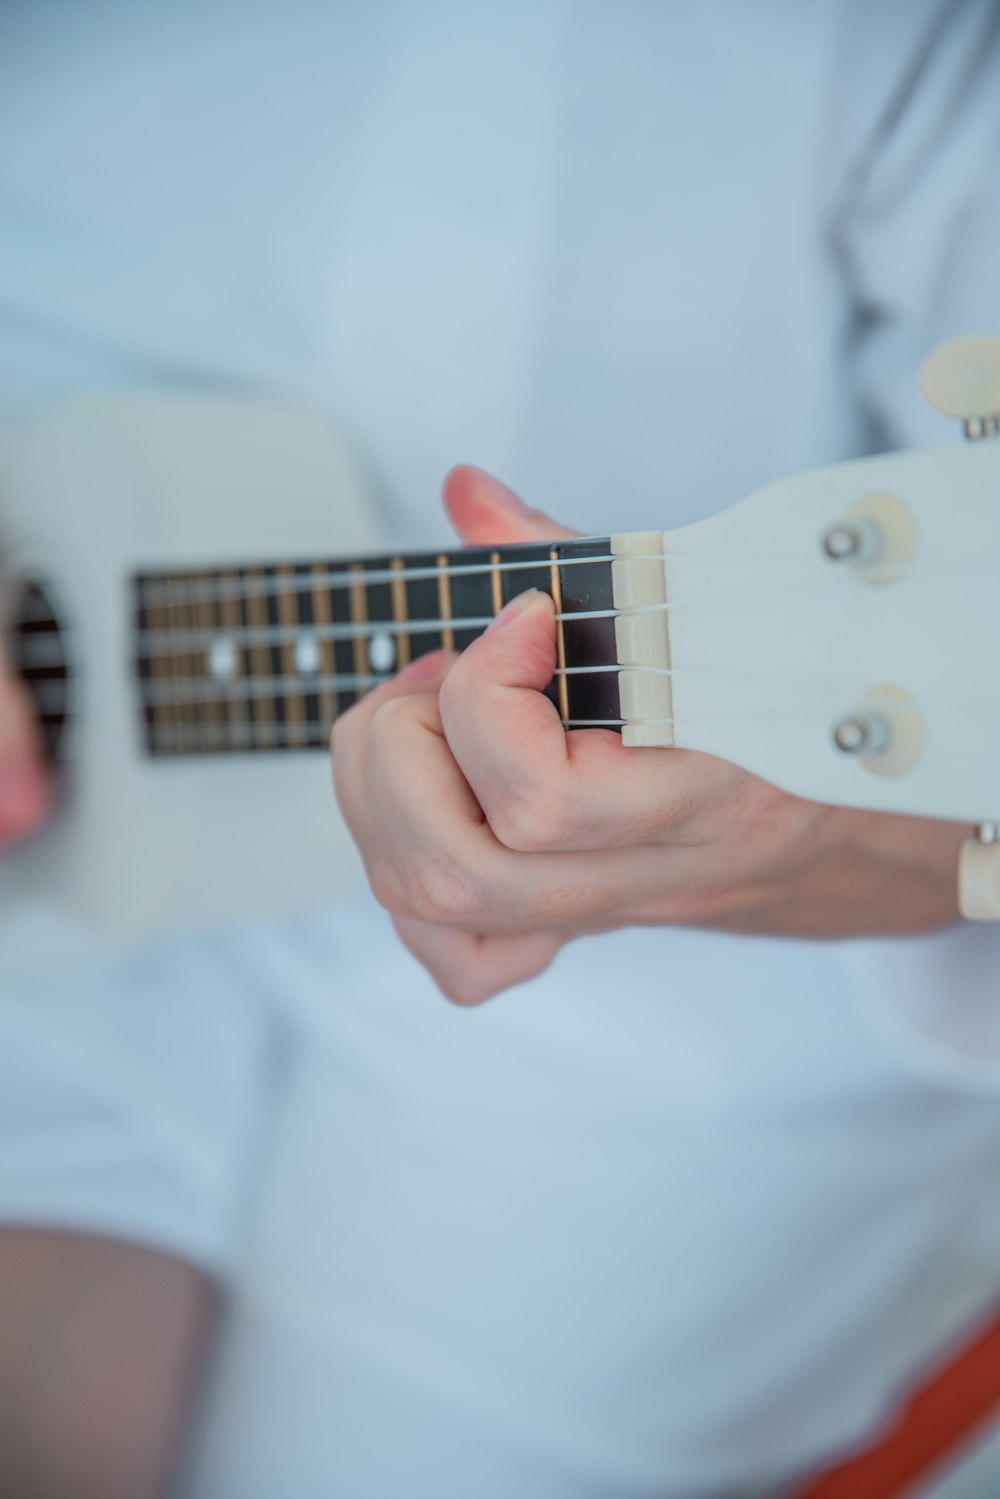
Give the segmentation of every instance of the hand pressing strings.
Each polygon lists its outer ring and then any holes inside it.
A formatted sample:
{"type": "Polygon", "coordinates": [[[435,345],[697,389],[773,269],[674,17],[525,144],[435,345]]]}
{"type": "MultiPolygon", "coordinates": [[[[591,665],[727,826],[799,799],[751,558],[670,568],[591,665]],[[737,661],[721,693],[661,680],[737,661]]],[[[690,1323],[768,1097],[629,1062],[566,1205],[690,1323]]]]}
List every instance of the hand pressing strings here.
{"type": "MultiPolygon", "coordinates": [[[[824,807],[789,796],[731,764],[691,751],[625,748],[619,735],[598,728],[566,733],[555,708],[543,693],[555,666],[554,609],[548,595],[531,592],[514,599],[460,658],[444,651],[423,657],[366,697],[339,721],[334,736],[334,772],[338,797],[379,900],[391,911],[401,937],[452,1000],[472,1004],[540,972],[573,935],[636,924],[684,924],[746,932],[820,937],[920,930],[956,920],[955,864],[965,829],[952,824],[824,807]]],[[[446,480],[445,505],[466,545],[496,545],[574,535],[523,504],[496,480],[465,467],[446,480]]]]}

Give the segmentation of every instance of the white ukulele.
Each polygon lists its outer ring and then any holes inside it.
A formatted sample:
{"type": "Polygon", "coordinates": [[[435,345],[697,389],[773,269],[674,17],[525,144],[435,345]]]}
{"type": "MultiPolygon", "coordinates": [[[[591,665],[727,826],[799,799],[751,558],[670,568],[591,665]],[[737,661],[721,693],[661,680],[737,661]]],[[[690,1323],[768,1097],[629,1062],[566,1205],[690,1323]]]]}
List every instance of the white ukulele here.
{"type": "MultiPolygon", "coordinates": [[[[356,863],[333,800],[324,748],[334,716],[397,666],[423,650],[467,644],[509,597],[532,585],[547,588],[557,602],[559,669],[549,692],[569,727],[619,729],[628,745],[684,746],[727,758],[793,793],[822,802],[966,821],[980,829],[963,856],[963,900],[967,915],[1000,918],[1000,849],[991,819],[1000,817],[1000,619],[994,585],[1000,559],[1000,442],[984,441],[851,462],[773,482],[712,519],[681,529],[544,545],[411,556],[374,556],[373,506],[349,447],[324,416],[243,396],[134,392],[80,397],[38,420],[0,432],[0,536],[7,649],[32,689],[59,779],[60,809],[49,830],[0,862],[0,923],[31,901],[55,902],[104,930],[127,936],[294,907],[356,877],[356,863]]],[[[978,437],[995,433],[1000,405],[1000,343],[982,338],[945,347],[925,368],[924,390],[978,437]]]]}

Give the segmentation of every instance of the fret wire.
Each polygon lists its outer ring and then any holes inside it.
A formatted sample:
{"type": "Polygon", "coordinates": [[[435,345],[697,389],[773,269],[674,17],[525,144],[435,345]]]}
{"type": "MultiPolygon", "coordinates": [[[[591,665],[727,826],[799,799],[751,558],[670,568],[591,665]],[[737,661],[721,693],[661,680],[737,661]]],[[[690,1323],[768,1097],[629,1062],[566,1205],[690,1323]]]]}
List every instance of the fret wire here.
{"type": "MultiPolygon", "coordinates": [[[[321,580],[326,568],[319,564],[312,567],[313,626],[319,645],[322,659],[325,643],[324,629],[332,624],[331,598],[329,592],[321,580]]],[[[324,686],[319,688],[319,710],[321,724],[326,725],[328,732],[339,712],[339,696],[336,690],[324,686]]]]}
{"type": "Polygon", "coordinates": [[[503,607],[502,580],[500,569],[501,555],[500,551],[492,551],[491,556],[491,579],[493,612],[494,616],[500,613],[503,607]]]}
{"type": "MultiPolygon", "coordinates": [[[[141,581],[144,588],[168,592],[180,586],[187,590],[220,587],[226,574],[213,573],[210,577],[178,579],[166,572],[155,576],[146,576],[141,581]]],[[[539,562],[535,559],[500,563],[448,564],[445,570],[450,578],[492,573],[495,566],[503,573],[535,569],[539,562]]],[[[351,588],[358,568],[364,569],[364,563],[353,563],[345,570],[330,569],[324,564],[323,576],[317,582],[330,589],[351,588]]],[[[436,579],[442,571],[441,565],[408,567],[404,566],[402,573],[406,581],[436,579]]],[[[562,568],[603,562],[610,563],[622,560],[618,555],[609,553],[596,556],[564,557],[561,561],[562,568]]],[[[391,569],[373,569],[365,574],[368,584],[392,583],[394,574],[391,569]]],[[[235,589],[237,598],[242,598],[246,585],[230,584],[235,589]]],[[[296,592],[302,585],[296,580],[290,580],[289,591],[296,592]]],[[[643,554],[643,560],[655,560],[658,554],[643,554]]],[[[280,587],[272,579],[272,591],[280,591],[280,587]]]]}
{"type": "Polygon", "coordinates": [[[355,563],[350,570],[354,577],[349,593],[351,617],[356,630],[353,639],[353,657],[356,677],[366,674],[368,665],[367,654],[364,647],[364,641],[373,631],[369,630],[365,635],[360,628],[367,625],[367,596],[365,583],[357,580],[366,576],[363,563],[355,563]]]}
{"type": "MultiPolygon", "coordinates": [[[[179,677],[179,660],[175,643],[167,655],[163,665],[163,671],[167,678],[172,681],[179,677]]],[[[176,629],[175,615],[179,605],[175,602],[168,602],[164,611],[160,610],[164,616],[162,623],[172,634],[176,629]]],[[[181,720],[181,714],[179,708],[175,705],[169,705],[168,721],[172,721],[179,725],[181,720]]]]}
{"type": "Polygon", "coordinates": [[[440,554],[437,559],[438,567],[438,602],[442,625],[441,633],[443,649],[453,650],[455,646],[454,631],[451,622],[452,618],[451,577],[447,564],[447,554],[440,554]]]}
{"type": "MultiPolygon", "coordinates": [[[[278,598],[278,613],[282,624],[293,632],[293,639],[285,642],[281,654],[286,679],[291,678],[295,684],[290,691],[286,686],[282,688],[286,724],[295,737],[301,735],[305,727],[305,705],[304,694],[307,689],[307,679],[298,671],[296,656],[297,641],[301,636],[301,622],[298,605],[291,592],[282,591],[278,598]]],[[[291,572],[287,564],[277,568],[276,577],[280,580],[287,578],[291,572]]]]}
{"type": "MultiPolygon", "coordinates": [[[[262,593],[248,593],[244,594],[244,610],[255,628],[267,635],[274,631],[267,617],[266,603],[262,593]]],[[[252,698],[254,726],[266,727],[276,722],[273,699],[266,696],[259,698],[252,698]]],[[[251,648],[250,654],[252,675],[258,678],[271,674],[272,666],[269,646],[259,645],[251,648]]],[[[248,574],[244,573],[240,575],[246,581],[248,574]]]]}
{"type": "Polygon", "coordinates": [[[564,625],[561,617],[563,608],[561,580],[559,570],[559,552],[554,546],[549,552],[551,581],[551,591],[556,613],[556,637],[558,672],[558,694],[560,717],[565,720],[569,717],[568,683],[565,674],[566,663],[564,625]]]}
{"type": "MultiPolygon", "coordinates": [[[[206,630],[217,632],[218,601],[213,600],[206,600],[196,605],[196,618],[206,630]]],[[[208,723],[214,727],[222,722],[223,714],[223,707],[217,692],[207,704],[205,717],[208,723]]]]}
{"type": "MultiPolygon", "coordinates": [[[[239,650],[235,654],[233,674],[225,684],[225,712],[227,731],[232,736],[232,742],[236,744],[244,727],[252,726],[248,704],[243,696],[234,696],[233,687],[244,675],[246,663],[243,651],[239,650]]],[[[227,629],[237,632],[242,624],[242,607],[237,596],[224,596],[220,599],[222,620],[227,629]]]]}
{"type": "MultiPolygon", "coordinates": [[[[402,558],[396,557],[389,563],[393,575],[391,582],[391,597],[394,621],[402,626],[408,623],[408,610],[406,588],[406,582],[403,575],[405,565],[402,558]]],[[[410,640],[408,632],[404,629],[394,631],[396,646],[396,665],[401,669],[410,663],[411,656],[410,640]]]]}
{"type": "MultiPolygon", "coordinates": [[[[184,679],[200,677],[204,669],[201,655],[192,644],[180,654],[178,675],[184,679]]],[[[192,641],[197,632],[200,604],[198,600],[190,600],[180,604],[181,618],[186,621],[188,638],[192,641]]],[[[199,738],[203,735],[205,728],[205,709],[208,704],[196,703],[194,707],[194,720],[199,738]]]]}

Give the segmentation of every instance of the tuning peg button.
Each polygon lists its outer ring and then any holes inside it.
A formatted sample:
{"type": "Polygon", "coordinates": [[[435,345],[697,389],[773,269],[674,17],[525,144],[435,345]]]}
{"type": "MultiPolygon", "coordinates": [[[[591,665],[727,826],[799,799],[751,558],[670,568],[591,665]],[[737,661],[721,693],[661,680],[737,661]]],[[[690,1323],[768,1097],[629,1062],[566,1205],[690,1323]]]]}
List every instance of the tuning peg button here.
{"type": "Polygon", "coordinates": [[[959,903],[962,916],[969,921],[1000,921],[1000,829],[995,821],[981,824],[975,837],[966,841],[961,851],[959,871],[959,903]]]}
{"type": "Polygon", "coordinates": [[[953,340],[939,347],[924,361],[919,374],[919,386],[924,397],[933,407],[961,421],[967,438],[979,438],[1000,433],[1000,338],[984,336],[969,336],[953,340]]]}

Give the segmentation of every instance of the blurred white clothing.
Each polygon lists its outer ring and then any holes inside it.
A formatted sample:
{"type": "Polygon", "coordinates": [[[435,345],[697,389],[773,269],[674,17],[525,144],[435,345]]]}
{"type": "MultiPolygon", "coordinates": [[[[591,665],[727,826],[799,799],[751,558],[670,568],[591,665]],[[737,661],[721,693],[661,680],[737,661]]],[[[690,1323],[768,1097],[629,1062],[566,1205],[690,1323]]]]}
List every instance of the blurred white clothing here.
{"type": "MultiPolygon", "coordinates": [[[[544,977],[470,1014],[447,1007],[362,895],[353,906],[266,932],[229,934],[14,987],[0,1002],[0,1221],[66,1225],[165,1246],[225,1278],[229,1309],[183,1492],[186,1499],[431,1499],[704,1499],[766,1491],[871,1435],[917,1370],[1000,1300],[1000,940],[971,927],[910,941],[808,944],[675,931],[628,932],[575,944],[544,977]]],[[[999,39],[991,3],[754,0],[536,0],[337,3],[172,0],[170,6],[20,0],[0,20],[0,407],[24,410],[94,381],[175,379],[264,383],[323,402],[355,434],[382,494],[394,545],[436,541],[440,476],[461,458],[492,468],[536,503],[587,531],[672,526],[709,513],[777,475],[852,455],[869,440],[934,441],[949,434],[914,398],[916,363],[936,340],[1000,326],[999,39]]],[[[932,1491],[943,1499],[986,1499],[1000,1487],[1000,1454],[985,1450],[932,1491]]]]}

